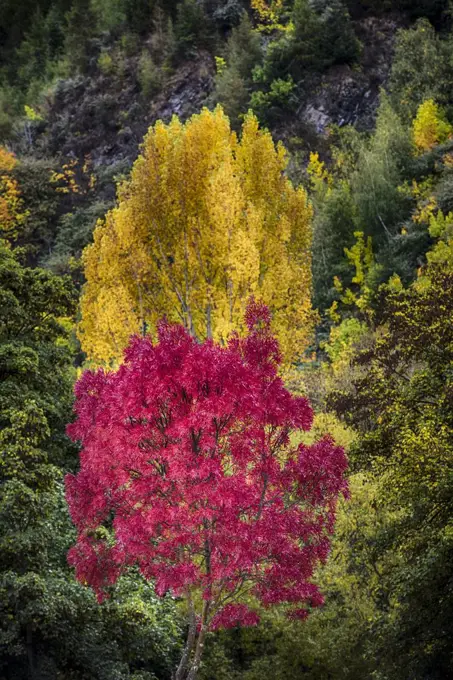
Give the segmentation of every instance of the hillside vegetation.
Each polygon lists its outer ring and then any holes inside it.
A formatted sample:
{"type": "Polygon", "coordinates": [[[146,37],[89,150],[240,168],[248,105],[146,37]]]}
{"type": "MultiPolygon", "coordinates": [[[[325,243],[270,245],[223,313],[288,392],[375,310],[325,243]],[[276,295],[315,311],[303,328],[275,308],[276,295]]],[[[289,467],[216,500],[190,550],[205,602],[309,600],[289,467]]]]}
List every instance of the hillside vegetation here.
{"type": "MultiPolygon", "coordinates": [[[[253,295],[268,306],[281,350],[280,374],[294,395],[308,397],[314,410],[313,427],[289,443],[309,447],[327,432],[348,453],[350,498],[339,500],[329,556],[314,575],[323,596],[308,601],[305,621],[288,620],[283,605],[259,606],[261,623],[208,631],[198,678],[205,680],[442,680],[453,677],[453,20],[448,0],[34,0],[3,0],[0,19],[0,677],[9,680],[170,680],[183,651],[187,611],[170,587],[156,591],[135,566],[123,572],[102,605],[67,563],[67,552],[77,539],[64,496],[64,476],[79,471],[79,448],[64,434],[72,416],[74,384],[85,368],[117,369],[132,332],[153,338],[158,319],[181,323],[196,341],[226,343],[234,330],[244,335],[246,302],[253,295]]],[[[110,518],[92,533],[96,541],[113,541],[110,518]]]]}

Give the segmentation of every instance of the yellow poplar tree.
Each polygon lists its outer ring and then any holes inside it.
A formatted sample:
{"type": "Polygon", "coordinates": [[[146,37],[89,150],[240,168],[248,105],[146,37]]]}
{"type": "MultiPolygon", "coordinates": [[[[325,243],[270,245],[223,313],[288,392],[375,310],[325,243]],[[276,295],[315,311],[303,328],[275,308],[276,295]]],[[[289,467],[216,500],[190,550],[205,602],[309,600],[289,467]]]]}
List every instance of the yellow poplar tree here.
{"type": "Polygon", "coordinates": [[[153,329],[157,320],[165,315],[169,320],[182,323],[199,340],[209,337],[221,342],[226,340],[234,328],[241,328],[246,301],[251,294],[257,296],[269,305],[286,360],[291,361],[306,349],[313,329],[314,316],[311,306],[311,265],[310,254],[312,209],[302,188],[295,189],[285,175],[286,155],[283,146],[274,144],[270,134],[260,129],[256,118],[251,113],[245,119],[240,142],[231,131],[228,118],[218,106],[213,113],[206,109],[183,125],[176,117],[167,125],[159,121],[145,136],[141,154],[134,165],[130,177],[119,186],[117,204],[95,228],[93,243],[83,253],[86,281],[81,300],[82,319],[79,328],[80,343],[91,361],[105,363],[118,361],[131,334],[153,329]]]}
{"type": "Polygon", "coordinates": [[[17,181],[10,174],[14,169],[17,164],[16,156],[0,145],[0,237],[13,241],[17,240],[28,213],[24,209],[20,191],[17,181]]]}
{"type": "Polygon", "coordinates": [[[416,116],[413,122],[413,139],[418,151],[421,153],[428,151],[435,146],[444,142],[451,136],[453,129],[451,125],[446,121],[443,113],[439,106],[431,99],[424,101],[419,107],[416,116]]]}

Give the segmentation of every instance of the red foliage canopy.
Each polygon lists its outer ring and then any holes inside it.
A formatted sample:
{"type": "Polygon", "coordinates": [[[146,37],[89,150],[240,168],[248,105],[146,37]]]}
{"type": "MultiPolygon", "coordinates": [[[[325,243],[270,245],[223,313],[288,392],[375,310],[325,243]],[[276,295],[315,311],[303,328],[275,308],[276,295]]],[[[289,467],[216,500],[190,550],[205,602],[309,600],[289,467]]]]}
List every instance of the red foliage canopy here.
{"type": "Polygon", "coordinates": [[[306,399],[289,394],[277,372],[280,357],[278,345],[271,333],[268,309],[252,300],[245,316],[249,332],[246,338],[233,337],[226,348],[207,341],[199,345],[182,327],[160,323],[156,345],[148,338],[134,337],[125,353],[125,362],[116,372],[86,371],[76,385],[76,422],[67,428],[71,437],[82,442],[80,473],[66,477],[67,501],[78,532],[78,541],[68,555],[79,579],[90,584],[101,599],[126,566],[137,564],[145,577],[154,581],[157,594],[185,595],[197,587],[210,611],[204,622],[212,628],[256,623],[259,617],[240,599],[247,593],[265,605],[289,602],[291,616],[305,617],[307,604],[318,606],[323,600],[311,578],[315,564],[326,559],[338,495],[348,491],[344,475],[348,463],[343,450],[328,437],[310,446],[292,444],[292,433],[310,428],[313,414],[306,399]]]}

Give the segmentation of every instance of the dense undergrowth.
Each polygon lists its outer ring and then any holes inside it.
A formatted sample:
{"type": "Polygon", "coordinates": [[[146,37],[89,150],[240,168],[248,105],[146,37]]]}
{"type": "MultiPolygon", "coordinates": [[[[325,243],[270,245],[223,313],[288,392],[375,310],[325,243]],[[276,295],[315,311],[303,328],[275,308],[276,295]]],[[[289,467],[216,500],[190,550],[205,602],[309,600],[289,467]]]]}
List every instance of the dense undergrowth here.
{"type": "MultiPolygon", "coordinates": [[[[82,254],[99,222],[115,205],[115,184],[120,203],[127,195],[127,176],[148,125],[175,111],[185,116],[220,103],[238,135],[248,110],[291,150],[287,171],[295,184],[301,184],[312,202],[312,303],[317,315],[316,331],[284,371],[293,391],[308,394],[317,412],[311,438],[329,431],[349,453],[351,498],[340,506],[331,555],[317,577],[327,602],[303,623],[287,622],[276,608],[264,611],[260,627],[209,633],[201,677],[205,680],[257,680],[268,673],[277,679],[437,680],[452,677],[453,562],[453,373],[453,101],[451,16],[449,2],[368,0],[220,1],[89,0],[24,2],[6,1],[0,19],[0,428],[0,676],[8,680],[169,678],[183,640],[183,618],[177,602],[168,596],[162,601],[134,571],[120,581],[111,599],[99,607],[90,591],[76,583],[65,559],[74,536],[62,493],[62,475],[77,468],[77,451],[63,433],[71,417],[72,389],[77,372],[94,358],[83,354],[74,328],[80,321],[79,297],[86,278],[82,254]],[[359,103],[354,126],[330,121],[318,128],[302,116],[316,92],[330,91],[332,80],[364,78],[373,55],[362,36],[377,35],[384,21],[394,26],[390,70],[373,84],[382,88],[371,113],[359,103]]],[[[244,193],[259,211],[261,196],[249,187],[244,193]]],[[[274,196],[275,212],[284,210],[274,196]]]]}

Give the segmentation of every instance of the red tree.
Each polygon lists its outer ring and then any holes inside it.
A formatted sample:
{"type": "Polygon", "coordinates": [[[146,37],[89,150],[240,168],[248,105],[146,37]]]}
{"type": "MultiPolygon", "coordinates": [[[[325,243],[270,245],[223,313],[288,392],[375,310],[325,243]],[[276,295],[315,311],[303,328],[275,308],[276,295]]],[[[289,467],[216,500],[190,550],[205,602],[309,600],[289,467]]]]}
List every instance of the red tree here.
{"type": "Polygon", "coordinates": [[[277,373],[280,357],[278,345],[271,333],[268,308],[252,300],[245,315],[249,332],[246,338],[233,337],[226,348],[207,341],[199,345],[181,326],[160,324],[157,345],[148,338],[134,337],[125,353],[125,362],[116,372],[85,372],[76,385],[76,422],[68,427],[69,435],[82,443],[80,473],[66,477],[67,498],[79,539],[68,555],[78,579],[93,586],[100,600],[125,568],[136,563],[145,577],[154,581],[158,596],[170,591],[173,595],[188,598],[189,626],[186,648],[174,678],[195,680],[207,629],[255,624],[260,620],[252,604],[286,603],[289,616],[305,618],[308,607],[322,604],[322,597],[312,579],[314,566],[327,557],[338,495],[347,492],[345,453],[327,437],[311,446],[293,444],[292,433],[311,428],[312,412],[306,399],[289,394],[277,373]]]}

